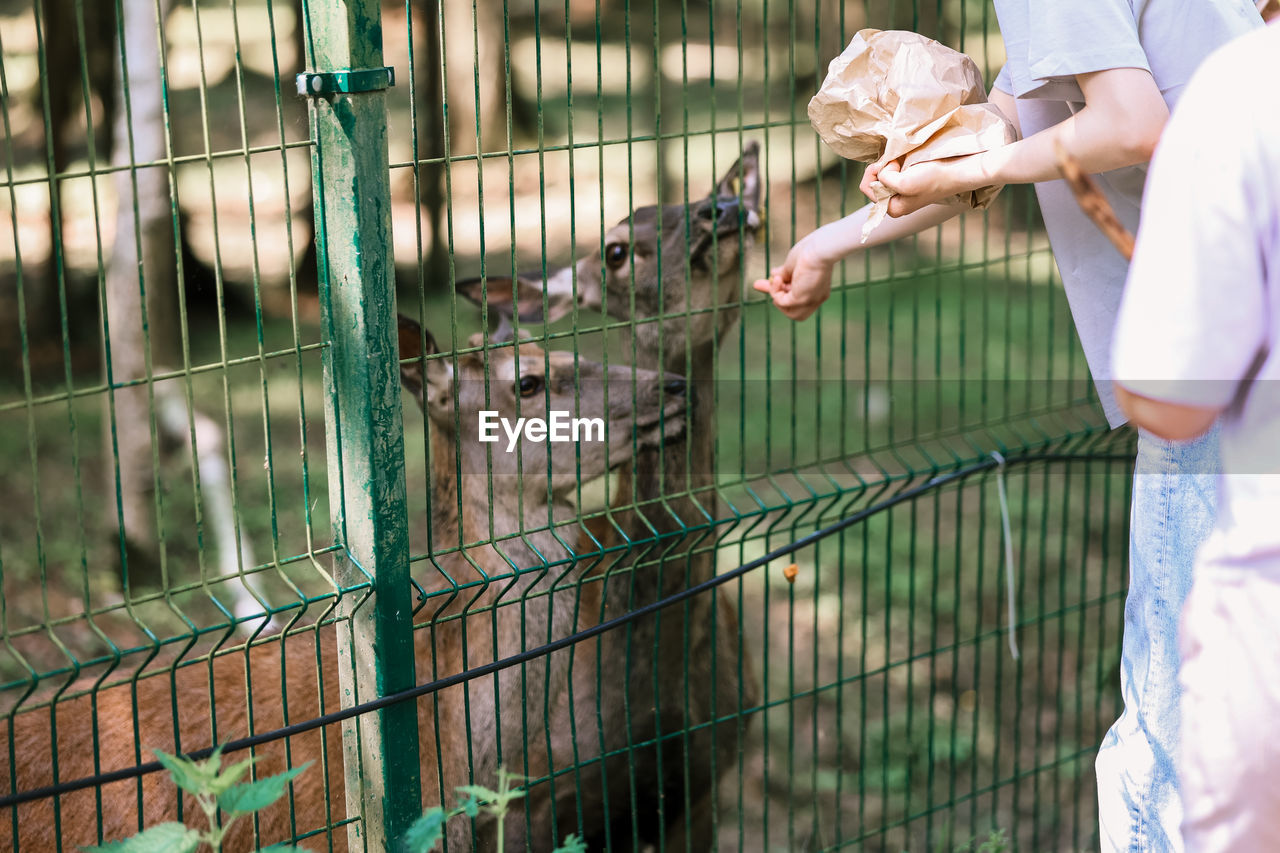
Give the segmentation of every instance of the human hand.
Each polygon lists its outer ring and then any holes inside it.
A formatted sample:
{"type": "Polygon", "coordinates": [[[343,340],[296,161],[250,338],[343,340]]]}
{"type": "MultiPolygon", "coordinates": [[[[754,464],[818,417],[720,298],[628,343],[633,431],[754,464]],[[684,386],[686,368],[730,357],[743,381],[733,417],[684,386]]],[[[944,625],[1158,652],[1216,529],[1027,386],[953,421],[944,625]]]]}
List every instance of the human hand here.
{"type": "Polygon", "coordinates": [[[859,187],[861,192],[874,202],[877,198],[876,188],[872,185],[878,182],[879,175],[884,168],[893,162],[896,168],[901,166],[895,161],[891,161],[883,156],[879,160],[868,165],[864,171],[859,187]]]}
{"type": "Polygon", "coordinates": [[[889,201],[888,215],[892,217],[904,216],[929,205],[950,200],[954,196],[986,186],[991,182],[983,174],[981,154],[970,155],[914,164],[904,170],[897,161],[887,163],[877,170],[874,178],[895,194],[889,201]]]}
{"type": "Polygon", "coordinates": [[[771,296],[776,307],[787,317],[796,321],[803,321],[813,314],[830,295],[832,270],[835,261],[824,252],[822,231],[819,229],[797,242],[781,265],[773,268],[769,278],[757,280],[753,285],[754,289],[771,296]]]}

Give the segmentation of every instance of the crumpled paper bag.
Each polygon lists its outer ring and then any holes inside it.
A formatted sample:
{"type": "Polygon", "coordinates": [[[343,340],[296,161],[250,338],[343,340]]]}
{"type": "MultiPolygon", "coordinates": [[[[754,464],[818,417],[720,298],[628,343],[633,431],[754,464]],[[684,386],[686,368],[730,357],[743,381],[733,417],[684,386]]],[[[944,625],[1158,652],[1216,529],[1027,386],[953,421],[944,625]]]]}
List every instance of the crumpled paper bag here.
{"type": "MultiPolygon", "coordinates": [[[[978,153],[1013,142],[1017,132],[1003,114],[986,100],[986,90],[978,67],[969,57],[914,32],[865,29],[857,33],[847,48],[830,63],[827,77],[807,108],[812,125],[826,144],[845,158],[871,163],[886,155],[892,160],[903,158],[903,168],[921,162],[978,153]]],[[[863,228],[863,243],[886,214],[892,192],[877,181],[872,184],[874,207],[863,228]]],[[[956,196],[953,200],[977,208],[987,207],[1002,187],[990,186],[956,196]]]]}

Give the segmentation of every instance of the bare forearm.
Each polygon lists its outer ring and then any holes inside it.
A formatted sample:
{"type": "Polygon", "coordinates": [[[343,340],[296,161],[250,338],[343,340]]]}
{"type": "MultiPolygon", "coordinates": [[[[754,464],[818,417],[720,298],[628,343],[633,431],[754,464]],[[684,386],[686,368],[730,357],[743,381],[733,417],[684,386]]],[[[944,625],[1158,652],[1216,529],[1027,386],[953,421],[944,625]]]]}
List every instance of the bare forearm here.
{"type": "Polygon", "coordinates": [[[1128,68],[1077,76],[1086,97],[1086,106],[1064,121],[1004,147],[987,151],[970,161],[973,187],[1047,181],[1059,178],[1056,145],[1059,141],[1087,173],[1095,174],[1148,161],[1168,116],[1168,110],[1150,74],[1144,70],[1128,68]]]}
{"type": "Polygon", "coordinates": [[[819,254],[826,262],[835,263],[855,251],[880,246],[934,227],[964,211],[962,206],[938,204],[931,205],[903,217],[886,217],[871,233],[865,243],[861,242],[862,227],[873,207],[869,204],[846,217],[821,227],[812,235],[819,254]]]}
{"type": "Polygon", "coordinates": [[[1155,139],[1139,132],[1128,138],[1118,132],[1107,117],[1086,109],[1064,121],[1012,144],[985,152],[978,159],[979,171],[973,180],[977,186],[1043,182],[1059,178],[1055,145],[1059,140],[1077,160],[1086,173],[1095,174],[1142,163],[1150,159],[1155,139]]]}
{"type": "Polygon", "coordinates": [[[776,306],[792,319],[799,321],[811,316],[830,295],[832,269],[835,263],[856,251],[889,242],[936,225],[955,215],[962,208],[943,205],[932,205],[899,219],[887,218],[874,229],[865,244],[861,242],[861,231],[873,206],[868,205],[843,218],[828,224],[810,233],[793,246],[782,264],[772,269],[769,278],[757,280],[753,285],[756,290],[770,295],[776,306]]]}

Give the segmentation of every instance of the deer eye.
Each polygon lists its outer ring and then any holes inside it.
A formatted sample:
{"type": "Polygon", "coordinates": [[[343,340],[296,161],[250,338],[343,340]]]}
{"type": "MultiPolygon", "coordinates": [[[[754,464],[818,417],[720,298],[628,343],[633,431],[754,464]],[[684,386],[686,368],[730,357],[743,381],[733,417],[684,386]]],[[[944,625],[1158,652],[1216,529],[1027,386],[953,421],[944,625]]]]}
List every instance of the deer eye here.
{"type": "Polygon", "coordinates": [[[607,245],[604,254],[605,262],[610,269],[616,269],[622,266],[627,259],[628,253],[627,246],[622,243],[615,242],[607,245]]]}
{"type": "Polygon", "coordinates": [[[540,376],[532,375],[525,375],[520,378],[519,385],[519,393],[521,397],[527,398],[538,392],[543,386],[543,381],[540,376]]]}

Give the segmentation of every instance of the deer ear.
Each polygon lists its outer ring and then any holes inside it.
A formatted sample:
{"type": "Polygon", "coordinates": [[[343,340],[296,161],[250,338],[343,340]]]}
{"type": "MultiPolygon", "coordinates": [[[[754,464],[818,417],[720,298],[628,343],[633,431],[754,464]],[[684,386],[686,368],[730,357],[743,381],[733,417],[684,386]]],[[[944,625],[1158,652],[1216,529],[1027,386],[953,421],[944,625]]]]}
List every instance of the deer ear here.
{"type": "Polygon", "coordinates": [[[490,308],[509,311],[511,302],[511,277],[503,277],[489,276],[487,277],[477,277],[456,281],[455,286],[456,293],[476,305],[488,304],[490,308]]]}
{"type": "Polygon", "coordinates": [[[457,293],[475,304],[486,304],[498,317],[497,329],[490,338],[495,341],[509,341],[515,337],[512,325],[513,317],[518,316],[521,323],[550,323],[570,314],[575,306],[599,310],[602,300],[602,287],[597,262],[568,266],[551,272],[545,279],[538,275],[528,275],[466,279],[455,284],[457,293]]]}
{"type": "Polygon", "coordinates": [[[748,214],[749,225],[752,213],[760,211],[759,143],[753,139],[745,145],[740,159],[731,166],[718,183],[713,193],[713,197],[731,197],[740,199],[748,214]]]}
{"type": "Polygon", "coordinates": [[[523,322],[539,322],[543,316],[543,293],[545,293],[546,312],[545,317],[547,323],[553,322],[571,314],[575,307],[597,310],[601,309],[603,289],[598,255],[551,272],[542,284],[542,290],[539,294],[536,312],[521,313],[520,317],[523,322]]]}
{"type": "Polygon", "coordinates": [[[432,355],[439,352],[438,346],[429,331],[425,330],[415,320],[400,314],[398,320],[398,356],[401,362],[400,371],[402,385],[411,392],[420,405],[425,405],[424,393],[426,385],[435,377],[428,375],[440,371],[448,372],[450,368],[446,363],[440,360],[434,360],[424,365],[423,355],[432,355]]]}
{"type": "Polygon", "coordinates": [[[496,311],[500,317],[511,318],[517,311],[522,322],[539,322],[542,318],[543,281],[535,276],[520,275],[515,277],[507,276],[491,276],[472,278],[456,282],[456,292],[476,305],[486,304],[491,311],[496,311]]]}

